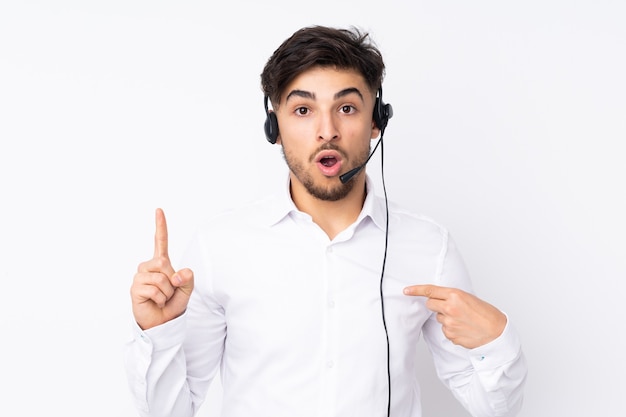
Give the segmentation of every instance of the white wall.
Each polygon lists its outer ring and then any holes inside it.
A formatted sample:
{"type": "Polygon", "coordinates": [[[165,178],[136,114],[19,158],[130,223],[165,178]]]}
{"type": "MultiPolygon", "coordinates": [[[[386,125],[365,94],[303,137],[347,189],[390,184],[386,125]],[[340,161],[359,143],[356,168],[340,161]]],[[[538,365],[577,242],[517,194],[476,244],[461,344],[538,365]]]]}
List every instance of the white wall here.
{"type": "MultiPolygon", "coordinates": [[[[129,286],[137,264],[152,255],[153,208],[164,206],[170,226],[171,254],[175,260],[196,224],[207,214],[258,196],[282,178],[283,164],[278,149],[265,142],[259,73],[273,50],[296,29],[308,24],[359,25],[372,33],[386,57],[385,99],[396,110],[385,137],[385,177],[390,198],[427,214],[449,227],[462,249],[479,295],[508,312],[521,334],[530,369],[523,417],[623,416],[626,366],[624,341],[626,250],[624,141],[626,137],[626,54],[625,3],[616,0],[438,1],[272,1],[220,2],[219,7],[200,1],[18,1],[0,4],[0,277],[4,285],[0,301],[1,415],[30,416],[59,412],[69,416],[134,416],[120,354],[129,333],[129,286]]],[[[467,417],[426,366],[423,381],[425,416],[467,417]]],[[[368,172],[379,181],[379,164],[374,157],[368,172]]],[[[201,416],[217,415],[205,404],[201,416]]],[[[422,348],[420,354],[428,364],[428,353],[422,348]]]]}

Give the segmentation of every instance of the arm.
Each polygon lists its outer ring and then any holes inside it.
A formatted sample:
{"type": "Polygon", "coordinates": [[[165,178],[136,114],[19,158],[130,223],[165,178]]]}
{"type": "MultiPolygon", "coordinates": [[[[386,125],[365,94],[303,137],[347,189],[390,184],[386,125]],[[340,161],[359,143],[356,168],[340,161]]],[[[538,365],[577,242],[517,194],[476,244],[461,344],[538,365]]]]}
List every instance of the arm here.
{"type": "Polygon", "coordinates": [[[207,303],[196,301],[195,292],[188,309],[183,315],[168,322],[145,331],[135,325],[133,339],[125,346],[125,365],[132,396],[139,414],[146,417],[164,416],[189,417],[195,415],[203,402],[211,382],[217,373],[223,350],[225,329],[223,312],[218,308],[210,311],[203,308],[207,303]],[[200,315],[203,323],[194,324],[200,315]]]}
{"type": "Polygon", "coordinates": [[[426,306],[433,312],[423,329],[424,337],[431,351],[439,377],[452,391],[455,396],[473,416],[515,416],[521,407],[527,369],[519,338],[505,314],[492,305],[471,294],[471,284],[462,260],[451,240],[446,236],[442,253],[442,262],[438,270],[437,282],[446,286],[428,285],[416,285],[405,288],[405,295],[426,297],[426,306]]]}
{"type": "Polygon", "coordinates": [[[125,363],[129,385],[137,408],[141,416],[174,416],[189,417],[194,415],[203,400],[211,380],[216,373],[222,350],[225,328],[219,308],[206,309],[207,303],[200,300],[196,290],[191,298],[194,285],[194,274],[189,268],[175,272],[170,263],[167,250],[167,229],[163,212],[157,209],[156,218],[155,253],[152,259],[139,265],[131,287],[131,297],[135,322],[133,328],[134,338],[125,346],[125,363]],[[201,323],[202,329],[194,329],[190,323],[198,323],[190,318],[203,315],[205,319],[201,323]],[[217,358],[200,364],[197,358],[217,358]]]}

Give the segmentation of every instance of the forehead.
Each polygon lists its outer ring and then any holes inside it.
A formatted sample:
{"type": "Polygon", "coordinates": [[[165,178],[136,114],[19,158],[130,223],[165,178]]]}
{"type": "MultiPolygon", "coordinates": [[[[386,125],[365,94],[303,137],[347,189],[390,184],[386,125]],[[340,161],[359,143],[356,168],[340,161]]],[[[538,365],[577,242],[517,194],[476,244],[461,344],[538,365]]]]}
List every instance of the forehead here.
{"type": "Polygon", "coordinates": [[[351,88],[355,88],[361,92],[364,96],[375,94],[369,88],[364,78],[358,71],[349,69],[337,69],[333,67],[315,67],[300,74],[289,83],[281,95],[281,102],[285,102],[290,95],[294,90],[305,91],[312,94],[316,98],[326,98],[334,96],[338,92],[351,88]]]}

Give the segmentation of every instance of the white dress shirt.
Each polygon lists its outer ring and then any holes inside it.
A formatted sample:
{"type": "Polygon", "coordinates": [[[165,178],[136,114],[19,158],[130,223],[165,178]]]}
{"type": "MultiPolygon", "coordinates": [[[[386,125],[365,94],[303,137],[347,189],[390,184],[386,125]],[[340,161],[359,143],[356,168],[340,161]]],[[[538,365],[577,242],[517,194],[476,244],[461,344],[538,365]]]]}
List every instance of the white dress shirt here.
{"type": "MultiPolygon", "coordinates": [[[[125,362],[131,390],[141,416],[192,416],[203,402],[211,382],[220,370],[223,390],[222,417],[385,417],[387,413],[387,346],[381,311],[380,284],[384,250],[386,212],[384,199],[375,196],[368,177],[368,194],[359,218],[331,241],[308,214],[298,211],[289,195],[288,186],[278,195],[217,216],[198,231],[180,265],[195,272],[195,286],[187,311],[181,317],[146,331],[134,326],[134,336],[126,348],[125,362]]],[[[416,348],[422,334],[431,352],[438,375],[473,416],[514,416],[521,407],[526,366],[518,336],[509,322],[500,337],[485,346],[470,350],[454,345],[446,339],[434,314],[425,307],[425,298],[403,295],[403,287],[429,283],[471,291],[471,282],[463,262],[446,229],[427,217],[401,209],[390,202],[388,251],[383,284],[385,315],[390,343],[391,417],[420,417],[421,407],[416,348]]]]}

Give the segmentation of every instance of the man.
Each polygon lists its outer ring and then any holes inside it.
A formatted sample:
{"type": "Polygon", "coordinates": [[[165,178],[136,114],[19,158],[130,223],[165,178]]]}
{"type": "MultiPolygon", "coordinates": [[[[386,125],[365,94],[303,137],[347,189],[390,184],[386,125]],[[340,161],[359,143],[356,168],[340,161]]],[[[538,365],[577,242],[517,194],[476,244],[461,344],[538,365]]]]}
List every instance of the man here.
{"type": "Polygon", "coordinates": [[[131,287],[132,309],[137,326],[134,339],[127,345],[126,365],[131,389],[141,416],[193,416],[202,403],[212,379],[220,369],[223,389],[222,413],[223,417],[294,416],[421,416],[420,393],[417,381],[416,346],[422,334],[432,353],[439,377],[474,416],[514,416],[521,407],[526,368],[518,337],[502,311],[471,294],[471,283],[461,258],[447,230],[430,219],[398,207],[375,195],[365,169],[372,139],[381,139],[392,109],[382,101],[383,60],[366,33],[315,26],[298,30],[275,51],[261,74],[267,115],[266,139],[281,146],[290,172],[283,193],[215,217],[199,230],[182,260],[185,268],[175,271],[169,259],[166,221],[163,212],[157,209],[154,259],[140,264],[131,287]]]}

